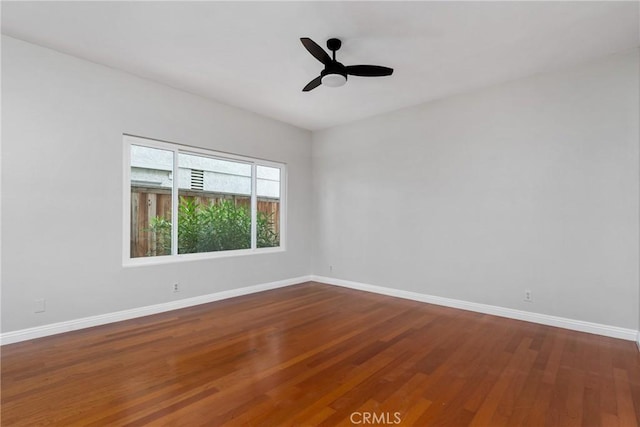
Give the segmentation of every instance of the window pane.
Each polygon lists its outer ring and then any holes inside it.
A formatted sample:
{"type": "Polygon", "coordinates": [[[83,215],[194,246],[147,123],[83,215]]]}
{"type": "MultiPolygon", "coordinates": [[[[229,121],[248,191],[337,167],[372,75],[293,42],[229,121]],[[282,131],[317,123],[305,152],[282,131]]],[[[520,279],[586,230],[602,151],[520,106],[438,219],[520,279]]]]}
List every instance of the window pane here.
{"type": "Polygon", "coordinates": [[[141,146],[131,145],[131,223],[130,250],[131,258],[167,255],[171,254],[171,224],[173,173],[173,153],[169,151],[141,146]]]}
{"type": "Polygon", "coordinates": [[[178,254],[244,249],[251,248],[251,164],[210,158],[196,155],[179,153],[178,158],[179,171],[178,242],[178,254]]]}
{"type": "Polygon", "coordinates": [[[270,247],[278,247],[280,244],[280,180],[281,172],[279,168],[268,167],[258,165],[256,168],[257,180],[256,184],[257,188],[257,248],[270,247]]]}

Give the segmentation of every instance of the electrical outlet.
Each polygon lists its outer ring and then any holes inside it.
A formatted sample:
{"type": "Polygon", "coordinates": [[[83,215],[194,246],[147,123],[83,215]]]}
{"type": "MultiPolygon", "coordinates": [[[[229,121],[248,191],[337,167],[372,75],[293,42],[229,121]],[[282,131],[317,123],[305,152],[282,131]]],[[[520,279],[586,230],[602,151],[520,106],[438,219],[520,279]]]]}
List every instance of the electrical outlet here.
{"type": "Polygon", "coordinates": [[[41,313],[46,311],[46,300],[44,299],[36,299],[34,302],[34,312],[37,313],[41,313]]]}
{"type": "Polygon", "coordinates": [[[332,272],[333,272],[333,266],[331,265],[329,265],[329,271],[332,272]]]}
{"type": "Polygon", "coordinates": [[[531,290],[525,290],[524,299],[525,302],[532,302],[532,294],[531,290]]]}
{"type": "Polygon", "coordinates": [[[174,283],[172,288],[174,293],[176,293],[180,291],[179,283],[174,283]]]}

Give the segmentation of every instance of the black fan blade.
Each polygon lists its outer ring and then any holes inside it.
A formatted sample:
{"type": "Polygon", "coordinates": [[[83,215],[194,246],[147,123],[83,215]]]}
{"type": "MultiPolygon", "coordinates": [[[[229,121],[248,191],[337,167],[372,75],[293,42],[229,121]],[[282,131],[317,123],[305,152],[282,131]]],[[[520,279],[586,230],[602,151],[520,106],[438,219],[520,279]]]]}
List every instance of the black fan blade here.
{"type": "Polygon", "coordinates": [[[331,63],[331,58],[319,45],[309,38],[301,38],[300,40],[306,49],[317,59],[321,62],[326,65],[331,63]]]}
{"type": "Polygon", "coordinates": [[[302,91],[306,92],[311,90],[317,87],[321,84],[322,76],[318,76],[318,77],[314,79],[305,86],[302,91]]]}
{"type": "Polygon", "coordinates": [[[386,76],[393,74],[393,69],[388,67],[371,65],[355,65],[353,66],[347,66],[346,69],[347,74],[357,76],[369,77],[386,76]]]}

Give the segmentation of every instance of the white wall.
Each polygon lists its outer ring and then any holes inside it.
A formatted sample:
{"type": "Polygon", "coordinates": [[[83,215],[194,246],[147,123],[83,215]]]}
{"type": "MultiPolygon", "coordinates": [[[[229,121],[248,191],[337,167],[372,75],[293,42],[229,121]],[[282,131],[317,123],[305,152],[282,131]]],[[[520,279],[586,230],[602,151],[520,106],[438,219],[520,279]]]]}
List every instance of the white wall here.
{"type": "Polygon", "coordinates": [[[159,303],[310,274],[310,168],[310,132],[229,107],[121,72],[3,36],[2,45],[2,328],[5,332],[159,303]],[[288,166],[288,195],[287,252],[280,253],[168,264],[169,265],[122,268],[123,133],[127,133],[283,162],[288,166]],[[34,314],[34,299],[46,298],[46,313],[34,314]],[[170,288],[173,281],[180,282],[182,291],[174,295],[170,288]]]}
{"type": "Polygon", "coordinates": [[[640,326],[639,249],[638,51],[617,55],[570,70],[540,75],[404,110],[314,134],[124,73],[2,36],[2,333],[11,331],[312,274],[634,329],[640,326]],[[140,267],[122,268],[122,132],[288,163],[288,250],[284,253],[140,267]],[[34,299],[46,298],[47,312],[34,314],[34,299]],[[533,290],[534,303],[522,302],[524,288],[533,290]],[[169,290],[173,282],[182,283],[179,296],[169,290]]]}
{"type": "Polygon", "coordinates": [[[637,330],[639,314],[639,217],[638,52],[633,50],[572,69],[532,77],[315,133],[313,137],[314,251],[312,263],[314,274],[420,293],[511,308],[637,330]],[[533,303],[523,302],[525,288],[533,291],[533,303]]]}

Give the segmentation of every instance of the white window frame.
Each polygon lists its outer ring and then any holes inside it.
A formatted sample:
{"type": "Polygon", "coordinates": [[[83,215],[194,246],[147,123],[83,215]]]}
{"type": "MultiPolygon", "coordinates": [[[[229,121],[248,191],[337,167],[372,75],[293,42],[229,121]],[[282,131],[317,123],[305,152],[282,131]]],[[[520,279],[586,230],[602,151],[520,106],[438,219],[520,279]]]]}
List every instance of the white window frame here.
{"type": "Polygon", "coordinates": [[[177,262],[192,261],[260,254],[266,254],[286,251],[286,215],[287,175],[285,163],[277,162],[200,148],[139,136],[123,134],[123,246],[122,257],[124,266],[156,265],[177,262]],[[177,254],[178,236],[178,227],[172,225],[171,254],[157,256],[132,258],[130,246],[131,232],[131,145],[136,145],[165,150],[173,152],[172,224],[178,217],[179,187],[178,170],[178,153],[193,154],[218,159],[251,164],[251,248],[234,250],[181,254],[177,254]],[[276,247],[257,248],[257,240],[257,166],[266,166],[280,169],[280,219],[280,232],[279,239],[280,245],[276,247]]]}

